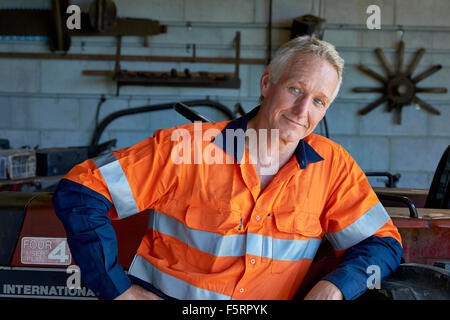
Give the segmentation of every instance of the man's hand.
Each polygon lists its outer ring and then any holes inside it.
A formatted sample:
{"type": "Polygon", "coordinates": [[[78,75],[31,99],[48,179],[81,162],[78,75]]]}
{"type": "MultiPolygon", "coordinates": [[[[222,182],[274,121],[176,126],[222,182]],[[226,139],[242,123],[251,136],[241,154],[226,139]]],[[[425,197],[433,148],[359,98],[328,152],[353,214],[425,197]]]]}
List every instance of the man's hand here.
{"type": "Polygon", "coordinates": [[[130,288],[114,299],[115,300],[163,300],[163,299],[150,291],[147,290],[137,285],[133,284],[130,288]]]}
{"type": "Polygon", "coordinates": [[[342,293],[337,286],[330,282],[325,280],[321,280],[313,287],[305,297],[304,300],[343,300],[343,297],[344,298],[342,293]]]}

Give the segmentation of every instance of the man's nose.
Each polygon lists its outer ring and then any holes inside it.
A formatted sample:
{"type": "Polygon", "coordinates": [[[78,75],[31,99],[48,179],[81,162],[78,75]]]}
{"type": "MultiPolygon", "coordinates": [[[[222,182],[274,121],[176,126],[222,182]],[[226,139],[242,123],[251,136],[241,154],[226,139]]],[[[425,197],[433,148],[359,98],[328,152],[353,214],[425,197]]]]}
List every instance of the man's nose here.
{"type": "Polygon", "coordinates": [[[312,100],[310,96],[308,95],[304,95],[296,99],[294,106],[294,114],[299,117],[305,116],[308,114],[309,110],[311,107],[312,100]]]}

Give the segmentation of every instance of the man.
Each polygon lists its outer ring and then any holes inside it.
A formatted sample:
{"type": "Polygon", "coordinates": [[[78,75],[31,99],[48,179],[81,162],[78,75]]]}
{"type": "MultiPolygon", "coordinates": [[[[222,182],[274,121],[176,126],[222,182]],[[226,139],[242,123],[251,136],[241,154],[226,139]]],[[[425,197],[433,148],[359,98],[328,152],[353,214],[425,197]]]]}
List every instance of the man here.
{"type": "Polygon", "coordinates": [[[370,186],[363,172],[343,148],[330,140],[312,133],[336,96],[342,79],[343,61],[331,44],[306,36],[292,40],[281,47],[265,70],[260,82],[262,104],[237,120],[203,124],[201,141],[187,139],[197,134],[196,123],[156,131],[154,136],[137,144],[85,162],[73,168],[61,182],[53,198],[56,213],[66,228],[69,245],[86,283],[100,299],[291,299],[301,284],[324,237],[329,240],[340,259],[339,266],[314,286],[304,299],[355,299],[367,290],[368,266],[377,266],[384,278],[398,267],[402,254],[401,240],[398,232],[370,186]],[[123,218],[151,208],[148,228],[127,276],[118,263],[116,238],[109,218],[123,218]],[[198,154],[207,156],[198,162],[198,154]]]}

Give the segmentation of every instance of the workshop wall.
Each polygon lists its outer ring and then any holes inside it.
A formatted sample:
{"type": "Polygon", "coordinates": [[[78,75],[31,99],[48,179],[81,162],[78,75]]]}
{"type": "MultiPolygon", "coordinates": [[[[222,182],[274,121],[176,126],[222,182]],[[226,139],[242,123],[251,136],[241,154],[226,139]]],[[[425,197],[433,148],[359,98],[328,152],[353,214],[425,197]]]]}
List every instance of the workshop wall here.
{"type": "MultiPolygon", "coordinates": [[[[397,42],[403,37],[406,63],[419,47],[427,50],[415,72],[419,73],[432,65],[441,64],[444,68],[419,84],[424,87],[450,87],[450,2],[446,0],[421,1],[415,0],[325,0],[319,1],[273,0],[272,19],[272,50],[289,39],[292,20],[307,13],[325,18],[328,25],[323,38],[333,43],[346,61],[342,89],[326,116],[331,139],[343,145],[357,161],[364,171],[385,171],[402,174],[398,187],[428,188],[441,155],[450,141],[450,93],[418,95],[441,112],[440,116],[431,115],[413,106],[403,108],[401,125],[394,124],[392,114],[379,107],[365,116],[358,116],[357,111],[376,99],[379,95],[351,93],[351,88],[359,86],[381,86],[357,70],[356,65],[363,64],[383,74],[372,51],[377,47],[382,48],[389,61],[393,61],[397,42]],[[366,29],[367,8],[371,3],[381,7],[381,30],[366,29]],[[404,26],[403,34],[392,26],[404,26]]],[[[153,87],[122,87],[117,98],[115,83],[106,77],[82,75],[83,69],[114,70],[114,61],[89,61],[10,59],[1,58],[0,63],[0,137],[9,139],[12,147],[58,147],[88,145],[94,129],[97,105],[103,93],[107,100],[100,109],[99,120],[117,110],[146,105],[207,98],[221,102],[231,109],[239,101],[247,112],[256,105],[259,95],[259,80],[265,65],[240,64],[241,89],[220,89],[153,87]]],[[[236,31],[241,31],[241,58],[267,58],[269,0],[232,0],[222,1],[200,0],[115,0],[119,17],[151,18],[167,25],[167,33],[150,37],[146,47],[142,38],[126,37],[122,39],[122,55],[150,55],[191,56],[193,43],[198,57],[234,57],[235,51],[233,43],[236,31]]],[[[160,111],[125,117],[113,122],[104,133],[100,142],[118,138],[118,148],[134,144],[152,135],[155,130],[188,122],[174,111],[160,111]]],[[[121,68],[129,70],[168,71],[173,68],[182,71],[186,68],[192,71],[234,72],[234,64],[168,63],[121,62],[121,68]]],[[[115,53],[116,41],[113,37],[73,37],[70,53],[115,53]]],[[[44,40],[13,40],[3,37],[0,41],[0,52],[50,52],[44,40]]],[[[1,2],[0,8],[50,8],[50,1],[8,1],[1,2]]],[[[226,120],[221,113],[204,108],[196,108],[214,120],[226,120]]],[[[382,178],[368,178],[373,186],[383,186],[382,178]]],[[[84,8],[90,1],[71,1],[84,8]]],[[[315,132],[324,134],[323,127],[319,125],[315,132]]]]}

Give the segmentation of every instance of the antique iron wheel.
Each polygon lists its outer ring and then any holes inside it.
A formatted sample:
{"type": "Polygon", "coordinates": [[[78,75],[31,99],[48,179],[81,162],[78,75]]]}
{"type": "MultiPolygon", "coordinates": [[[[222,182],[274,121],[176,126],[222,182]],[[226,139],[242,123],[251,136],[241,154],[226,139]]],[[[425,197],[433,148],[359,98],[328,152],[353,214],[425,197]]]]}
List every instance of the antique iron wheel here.
{"type": "Polygon", "coordinates": [[[381,48],[376,48],[374,51],[376,57],[386,74],[386,76],[381,75],[364,65],[359,65],[357,69],[384,85],[378,88],[368,87],[355,87],[352,91],[358,93],[369,93],[378,92],[383,94],[382,96],[359,111],[358,115],[365,115],[384,103],[387,102],[386,112],[394,111],[395,123],[401,124],[401,112],[403,107],[413,104],[417,105],[423,110],[431,114],[440,115],[440,112],[428,103],[419,98],[416,93],[447,93],[447,88],[431,88],[417,87],[417,83],[430,76],[442,68],[439,64],[430,67],[416,76],[412,75],[425,51],[424,47],[417,50],[411,60],[407,67],[403,71],[404,57],[404,50],[405,46],[403,41],[400,41],[396,53],[396,60],[393,67],[390,67],[381,48]]]}

